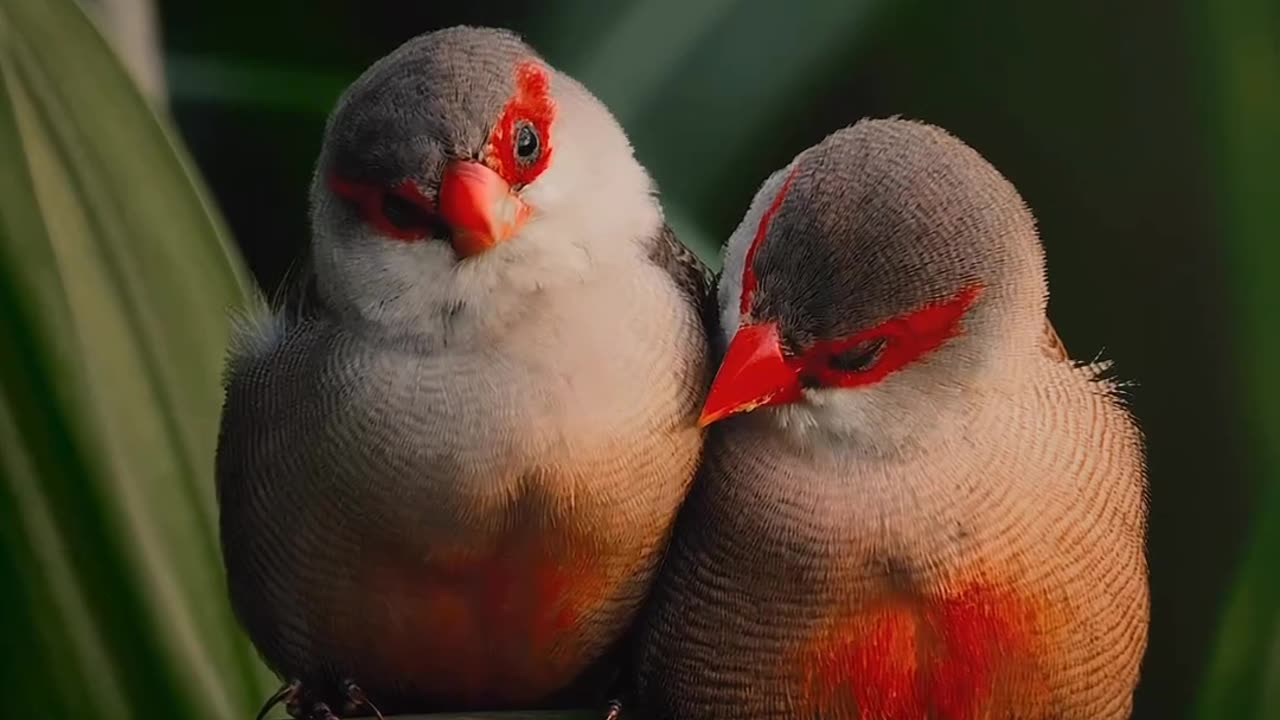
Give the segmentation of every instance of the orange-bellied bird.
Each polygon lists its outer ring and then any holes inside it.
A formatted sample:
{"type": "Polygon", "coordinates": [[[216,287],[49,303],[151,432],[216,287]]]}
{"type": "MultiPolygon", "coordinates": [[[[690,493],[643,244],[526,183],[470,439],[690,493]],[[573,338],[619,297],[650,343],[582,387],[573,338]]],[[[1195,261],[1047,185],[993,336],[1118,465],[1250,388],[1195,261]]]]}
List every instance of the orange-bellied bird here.
{"type": "Polygon", "coordinates": [[[1102,365],[1071,362],[1046,317],[1044,259],[1031,214],[1012,185],[975,151],[939,128],[901,120],[864,121],[835,133],[768,178],[727,246],[719,295],[728,348],[701,415],[712,424],[703,472],[686,504],[640,635],[638,695],[663,720],[822,718],[826,720],[1098,720],[1127,717],[1146,642],[1149,608],[1145,548],[1146,487],[1143,440],[1102,365]]]}
{"type": "Polygon", "coordinates": [[[372,66],[347,90],[330,119],[312,190],[314,298],[297,313],[278,312],[244,331],[232,356],[217,459],[221,537],[233,608],[269,665],[292,684],[287,693],[295,714],[323,717],[359,711],[519,708],[552,702],[610,655],[647,592],[701,453],[703,431],[696,421],[710,378],[705,322],[716,313],[703,268],[667,228],[650,179],[607,107],[512,34],[492,29],[452,28],[415,38],[372,66]]]}

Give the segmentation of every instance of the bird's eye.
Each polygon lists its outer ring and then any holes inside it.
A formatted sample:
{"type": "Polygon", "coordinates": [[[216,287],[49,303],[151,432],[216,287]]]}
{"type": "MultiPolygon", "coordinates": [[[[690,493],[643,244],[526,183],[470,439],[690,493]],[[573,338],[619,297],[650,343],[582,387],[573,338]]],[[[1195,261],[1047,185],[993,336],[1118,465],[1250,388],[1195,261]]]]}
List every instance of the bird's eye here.
{"type": "Polygon", "coordinates": [[[531,164],[537,160],[541,151],[541,143],[537,132],[531,124],[522,120],[517,124],[515,136],[515,155],[522,164],[531,164]]]}
{"type": "Polygon", "coordinates": [[[433,227],[434,219],[430,213],[407,199],[395,193],[386,193],[383,198],[381,211],[383,216],[390,225],[400,231],[425,231],[433,227]]]}
{"type": "Polygon", "coordinates": [[[828,366],[833,370],[846,373],[867,371],[874,365],[881,355],[886,344],[886,339],[882,337],[866,340],[844,351],[831,355],[828,359],[828,366]]]}

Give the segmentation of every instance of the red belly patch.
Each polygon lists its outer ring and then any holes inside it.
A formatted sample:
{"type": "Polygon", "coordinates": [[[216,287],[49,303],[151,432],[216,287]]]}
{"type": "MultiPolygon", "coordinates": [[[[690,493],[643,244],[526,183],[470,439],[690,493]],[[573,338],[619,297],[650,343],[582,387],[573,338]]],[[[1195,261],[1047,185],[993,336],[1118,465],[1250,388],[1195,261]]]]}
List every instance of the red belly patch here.
{"type": "Polygon", "coordinates": [[[927,717],[943,720],[973,720],[988,716],[994,706],[1010,702],[1033,702],[1044,693],[1036,681],[1034,643],[1035,612],[1030,603],[978,586],[944,599],[928,600],[906,597],[886,598],[831,626],[812,643],[799,661],[805,669],[806,697],[831,716],[876,720],[916,720],[927,717]]]}
{"type": "Polygon", "coordinates": [[[418,690],[460,703],[496,706],[534,702],[566,684],[582,669],[582,632],[589,615],[608,601],[612,587],[597,560],[565,549],[563,543],[523,533],[511,536],[493,551],[482,555],[464,552],[433,558],[429,565],[380,567],[370,590],[380,598],[389,627],[368,627],[371,636],[381,636],[382,643],[371,648],[397,677],[411,676],[418,690]]]}

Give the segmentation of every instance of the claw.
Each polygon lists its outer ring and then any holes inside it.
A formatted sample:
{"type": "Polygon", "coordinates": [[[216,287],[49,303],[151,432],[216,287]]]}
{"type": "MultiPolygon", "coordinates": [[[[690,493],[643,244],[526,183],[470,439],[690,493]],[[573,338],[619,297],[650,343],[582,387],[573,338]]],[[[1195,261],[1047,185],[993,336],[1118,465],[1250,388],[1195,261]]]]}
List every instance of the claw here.
{"type": "Polygon", "coordinates": [[[302,686],[300,680],[293,680],[285,683],[271,696],[268,698],[256,716],[255,720],[263,720],[274,707],[282,702],[286,702],[287,705],[292,704],[302,686]]]}
{"type": "MultiPolygon", "coordinates": [[[[274,707],[283,703],[289,716],[298,720],[340,720],[330,705],[320,700],[324,695],[312,692],[314,688],[310,685],[306,686],[298,679],[284,683],[266,702],[254,720],[263,720],[274,707]]],[[[345,701],[341,708],[343,716],[349,716],[362,709],[368,709],[379,720],[386,720],[378,707],[371,702],[364,691],[352,680],[348,679],[341,682],[341,694],[345,701]]]]}
{"type": "Polygon", "coordinates": [[[375,716],[379,720],[386,720],[379,709],[370,701],[365,693],[354,681],[348,679],[343,682],[343,691],[349,702],[353,706],[353,710],[364,707],[369,709],[375,716]]]}

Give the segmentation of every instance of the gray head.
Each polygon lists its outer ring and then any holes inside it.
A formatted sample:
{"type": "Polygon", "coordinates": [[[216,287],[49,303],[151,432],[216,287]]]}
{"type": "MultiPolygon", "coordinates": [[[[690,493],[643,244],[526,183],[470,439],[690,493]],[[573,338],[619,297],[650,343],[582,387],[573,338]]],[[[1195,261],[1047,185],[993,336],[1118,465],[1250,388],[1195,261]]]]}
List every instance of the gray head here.
{"type": "Polygon", "coordinates": [[[979,387],[1017,369],[1007,361],[1033,356],[1043,327],[1046,296],[1042,254],[1030,213],[1013,186],[971,148],[939,128],[902,120],[863,121],[829,136],[766,181],[727,247],[720,299],[725,329],[733,338],[704,413],[704,423],[763,406],[773,406],[772,418],[805,432],[856,435],[883,447],[926,432],[968,388],[979,387]]]}
{"type": "Polygon", "coordinates": [[[455,334],[502,328],[528,304],[525,295],[558,285],[581,281],[610,260],[638,252],[638,242],[661,221],[648,176],[635,160],[625,134],[603,105],[572,79],[554,70],[514,34],[494,29],[456,27],[416,37],[373,65],[344,93],[329,121],[311,193],[316,275],[321,294],[338,312],[396,335],[430,337],[448,329],[455,334]]]}

